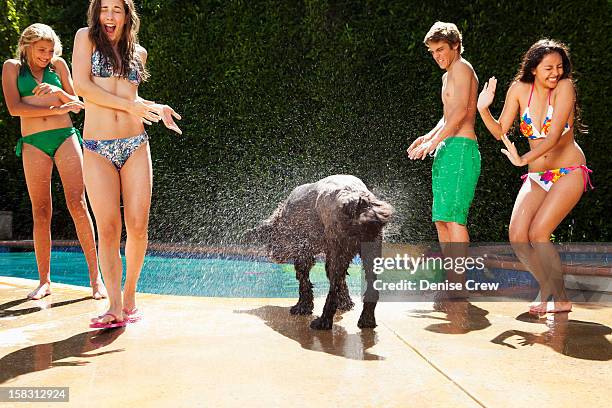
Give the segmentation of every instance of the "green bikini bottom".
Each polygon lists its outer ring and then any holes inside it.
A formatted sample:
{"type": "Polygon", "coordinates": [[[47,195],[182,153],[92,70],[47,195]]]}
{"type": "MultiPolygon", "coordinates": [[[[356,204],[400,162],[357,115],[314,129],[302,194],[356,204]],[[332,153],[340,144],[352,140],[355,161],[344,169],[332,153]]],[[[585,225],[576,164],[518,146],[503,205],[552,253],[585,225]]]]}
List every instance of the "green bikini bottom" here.
{"type": "Polygon", "coordinates": [[[21,157],[22,153],[23,143],[29,144],[42,151],[52,158],[53,158],[58,148],[62,145],[65,140],[73,135],[76,135],[81,146],[83,142],[81,135],[77,129],[73,127],[69,127],[67,128],[62,128],[43,131],[22,137],[19,139],[15,150],[17,157],[21,157]]]}

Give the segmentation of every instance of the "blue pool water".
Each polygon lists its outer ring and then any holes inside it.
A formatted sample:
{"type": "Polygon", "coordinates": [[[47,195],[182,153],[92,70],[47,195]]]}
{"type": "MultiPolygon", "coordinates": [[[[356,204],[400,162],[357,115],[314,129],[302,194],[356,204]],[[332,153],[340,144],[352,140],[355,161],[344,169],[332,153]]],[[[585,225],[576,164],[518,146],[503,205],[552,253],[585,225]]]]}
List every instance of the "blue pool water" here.
{"type": "MultiPolygon", "coordinates": [[[[146,256],[138,287],[138,291],[149,293],[217,297],[229,297],[296,298],[298,294],[298,284],[293,266],[249,259],[220,257],[203,254],[159,253],[152,252],[146,256]]],[[[51,277],[53,282],[84,286],[89,286],[89,279],[84,255],[78,247],[63,247],[53,251],[51,258],[51,277]]],[[[537,282],[529,272],[500,269],[472,269],[467,272],[466,278],[481,282],[499,282],[499,289],[503,291],[508,290],[537,288],[537,282]]],[[[37,280],[38,276],[34,252],[21,250],[0,246],[0,276],[16,277],[37,280]]],[[[315,296],[326,296],[329,286],[323,264],[318,262],[311,272],[310,277],[313,284],[315,296]]],[[[571,257],[562,255],[565,262],[569,263],[586,261],[609,265],[609,254],[573,253],[571,257]]],[[[361,282],[362,274],[358,257],[350,268],[347,283],[352,294],[358,296],[361,292],[361,282]]],[[[439,271],[425,271],[431,281],[443,281],[443,275],[437,276],[439,271]]],[[[414,279],[421,278],[415,274],[414,279]]]]}
{"type": "MultiPolygon", "coordinates": [[[[150,293],[217,297],[281,297],[294,298],[298,296],[298,285],[292,265],[281,265],[268,262],[248,260],[204,257],[189,258],[184,255],[173,254],[172,257],[161,254],[151,254],[146,256],[138,285],[138,291],[150,293]]],[[[51,280],[56,282],[89,287],[89,279],[86,262],[82,252],[71,249],[53,252],[51,258],[51,280]]],[[[33,252],[11,252],[6,250],[0,251],[0,275],[38,280],[37,268],[33,252]]],[[[311,272],[310,278],[314,286],[315,296],[326,296],[329,286],[323,265],[318,262],[311,272]]],[[[351,294],[358,295],[361,289],[361,275],[359,266],[353,265],[349,271],[347,281],[351,294]]]]}

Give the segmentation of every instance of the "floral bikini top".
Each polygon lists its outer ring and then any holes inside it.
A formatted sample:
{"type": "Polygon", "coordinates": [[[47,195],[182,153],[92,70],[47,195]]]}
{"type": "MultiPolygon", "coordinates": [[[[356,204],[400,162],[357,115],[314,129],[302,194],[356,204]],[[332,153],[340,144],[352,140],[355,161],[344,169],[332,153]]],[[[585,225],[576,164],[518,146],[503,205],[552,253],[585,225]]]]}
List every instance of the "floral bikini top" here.
{"type": "MultiPolygon", "coordinates": [[[[100,53],[99,50],[95,50],[92,54],[91,59],[91,72],[94,77],[120,77],[119,73],[115,73],[111,61],[100,53]]],[[[130,67],[126,79],[134,85],[138,86],[142,80],[141,70],[142,72],[142,65],[138,59],[130,67]]]]}
{"type": "MultiPolygon", "coordinates": [[[[529,139],[535,139],[546,138],[547,134],[549,130],[554,109],[550,102],[551,91],[549,91],[547,113],[540,131],[537,130],[533,125],[529,109],[535,83],[532,86],[527,106],[523,114],[520,119],[520,130],[523,135],[529,139]]],[[[570,129],[569,123],[566,123],[562,135],[568,132],[570,129]]]]}

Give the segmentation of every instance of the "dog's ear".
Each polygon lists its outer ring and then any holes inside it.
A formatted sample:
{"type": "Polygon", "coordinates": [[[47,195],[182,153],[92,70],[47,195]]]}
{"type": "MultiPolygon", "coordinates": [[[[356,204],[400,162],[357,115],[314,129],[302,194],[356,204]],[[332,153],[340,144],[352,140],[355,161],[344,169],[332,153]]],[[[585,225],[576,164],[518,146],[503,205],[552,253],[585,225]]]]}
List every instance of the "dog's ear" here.
{"type": "Polygon", "coordinates": [[[359,216],[364,210],[370,206],[369,200],[360,195],[351,195],[348,200],[344,203],[343,208],[344,213],[348,215],[350,219],[355,219],[359,217],[359,216]]]}

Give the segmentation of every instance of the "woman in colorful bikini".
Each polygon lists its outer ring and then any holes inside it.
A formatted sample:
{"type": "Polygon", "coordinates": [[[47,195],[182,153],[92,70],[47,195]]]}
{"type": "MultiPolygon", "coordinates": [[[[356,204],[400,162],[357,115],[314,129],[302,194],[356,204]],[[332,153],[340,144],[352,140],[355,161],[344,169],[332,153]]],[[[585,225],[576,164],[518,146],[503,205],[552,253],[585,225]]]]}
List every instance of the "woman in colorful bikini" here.
{"type": "Polygon", "coordinates": [[[86,203],[82,169],[82,153],[80,147],[81,135],[73,126],[69,112],[78,113],[84,106],[75,94],[69,69],[66,63],[61,57],[62,46],[59,39],[51,27],[37,23],[26,28],[19,38],[17,59],[9,59],[3,65],[2,82],[5,99],[9,114],[20,117],[22,136],[19,140],[16,149],[17,156],[22,158],[26,182],[32,206],[34,247],[39,276],[39,286],[27,296],[32,299],[39,299],[51,293],[50,269],[52,200],[51,193],[51,180],[54,163],[58,170],[64,190],[67,206],[72,217],[88,266],[91,286],[94,299],[106,298],[106,291],[99,274],[93,225],[86,203]]]}
{"type": "Polygon", "coordinates": [[[137,43],[139,20],[132,0],[90,0],[88,12],[88,27],[80,29],[75,36],[73,59],[73,70],[77,94],[84,98],[86,111],[84,129],[84,176],[88,194],[96,221],[99,244],[100,265],[108,291],[110,306],[105,314],[92,319],[91,327],[118,327],[139,319],[135,303],[135,293],[148,242],[148,221],[152,189],[152,166],[147,134],[143,126],[162,119],[166,127],[181,133],[171,116],[181,119],[172,108],[142,99],[138,95],[138,86],[148,75],[145,66],[148,52],[137,43]],[[121,290],[122,268],[120,249],[122,222],[120,204],[122,200],[127,236],[125,250],[127,270],[123,294],[121,290]]]}
{"type": "Polygon", "coordinates": [[[528,166],[528,173],[523,176],[524,182],[517,196],[510,221],[509,238],[519,258],[535,276],[540,285],[540,301],[530,305],[530,313],[537,314],[571,311],[571,305],[564,288],[560,257],[550,241],[552,233],[578,202],[590,181],[585,155],[574,139],[573,131],[578,121],[575,117],[577,112],[576,91],[572,77],[572,68],[567,47],[560,42],[544,39],[533,44],[524,56],[518,73],[508,91],[502,113],[497,121],[493,118],[488,108],[494,99],[496,80],[493,76],[485,86],[479,97],[477,107],[485,124],[496,139],[504,141],[506,148],[501,150],[515,166],[528,166]],[[530,151],[521,156],[506,135],[520,111],[520,133],[529,140],[530,151]],[[551,296],[554,302],[552,306],[547,303],[551,296]]]}

